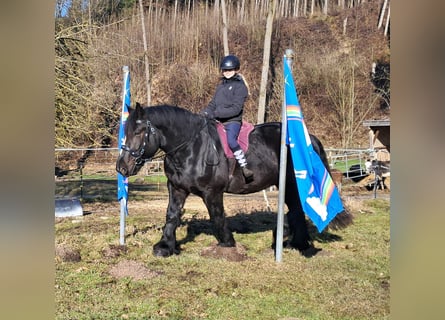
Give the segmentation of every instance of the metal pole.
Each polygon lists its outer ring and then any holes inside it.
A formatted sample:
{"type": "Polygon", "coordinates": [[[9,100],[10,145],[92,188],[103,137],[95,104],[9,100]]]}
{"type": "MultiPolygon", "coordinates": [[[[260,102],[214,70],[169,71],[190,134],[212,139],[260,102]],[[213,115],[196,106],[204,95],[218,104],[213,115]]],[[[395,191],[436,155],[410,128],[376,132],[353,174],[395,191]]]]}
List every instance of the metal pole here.
{"type": "Polygon", "coordinates": [[[126,199],[122,198],[120,201],[120,245],[125,245],[125,221],[126,209],[125,211],[126,205],[126,199]]]}
{"type": "Polygon", "coordinates": [[[83,165],[82,163],[79,170],[80,172],[80,199],[82,202],[83,198],[83,172],[82,167],[83,169],[83,165]]]}
{"type": "MultiPolygon", "coordinates": [[[[277,224],[276,245],[276,262],[282,262],[283,240],[284,214],[284,205],[286,178],[287,154],[287,148],[286,144],[287,136],[287,125],[286,104],[285,99],[284,84],[283,87],[283,101],[282,110],[281,133],[280,158],[279,183],[278,210],[277,224]]],[[[283,58],[285,62],[291,66],[293,54],[293,51],[290,49],[286,49],[285,54],[283,58]]]]}

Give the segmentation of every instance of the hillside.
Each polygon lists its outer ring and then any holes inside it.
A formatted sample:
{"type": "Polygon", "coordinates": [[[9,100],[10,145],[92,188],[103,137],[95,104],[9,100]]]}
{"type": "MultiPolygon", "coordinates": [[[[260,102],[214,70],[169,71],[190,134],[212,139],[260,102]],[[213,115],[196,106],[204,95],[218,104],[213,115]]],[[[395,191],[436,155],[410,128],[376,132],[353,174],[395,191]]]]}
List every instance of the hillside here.
{"type": "MultiPolygon", "coordinates": [[[[277,15],[273,28],[273,39],[267,91],[266,121],[279,121],[282,107],[282,57],[288,47],[295,52],[293,73],[307,126],[310,132],[316,134],[327,147],[368,147],[367,129],[362,124],[362,120],[389,118],[389,108],[382,96],[389,102],[389,79],[390,51],[389,36],[385,37],[382,29],[376,29],[382,2],[376,0],[356,5],[352,8],[340,9],[332,4],[327,17],[316,10],[314,15],[293,17],[277,15]],[[371,77],[372,63],[377,63],[377,76],[371,77]]],[[[56,22],[56,70],[63,70],[56,74],[56,146],[115,146],[120,115],[122,66],[129,65],[132,79],[131,91],[133,103],[147,101],[146,95],[143,40],[137,8],[135,6],[95,29],[77,25],[78,19],[65,18],[56,22]],[[70,36],[85,40],[85,48],[79,40],[75,44],[69,43],[70,36]],[[71,79],[66,74],[73,74],[71,79]]],[[[223,54],[220,15],[213,7],[197,6],[191,11],[176,11],[170,6],[152,8],[148,6],[144,10],[149,47],[147,52],[151,81],[151,104],[169,103],[197,112],[206,106],[212,96],[219,77],[218,65],[223,54]]],[[[256,12],[247,13],[243,22],[238,17],[236,2],[228,2],[229,25],[228,34],[230,52],[241,59],[241,71],[249,84],[250,96],[246,105],[245,119],[256,124],[263,55],[265,17],[256,12]]]]}
{"type": "MultiPolygon", "coordinates": [[[[279,121],[282,104],[282,58],[287,47],[295,51],[294,66],[294,78],[308,129],[315,134],[328,146],[339,147],[340,136],[339,123],[328,116],[336,112],[326,88],[326,82],[337,77],[337,81],[344,81],[343,86],[351,85],[345,75],[340,80],[342,71],[356,64],[354,93],[356,97],[355,104],[363,104],[356,107],[355,115],[367,119],[379,119],[389,117],[389,109],[381,108],[374,95],[375,88],[372,83],[371,72],[372,63],[377,62],[384,65],[389,64],[389,41],[376,27],[379,11],[375,4],[368,3],[355,8],[343,10],[330,17],[296,18],[280,19],[274,23],[274,32],[271,56],[271,69],[269,73],[269,84],[267,98],[267,112],[266,121],[279,121]],[[343,34],[343,22],[347,18],[346,34],[343,34]]],[[[198,66],[194,64],[188,66],[184,64],[173,64],[160,68],[154,78],[152,92],[152,104],[163,103],[177,104],[197,112],[208,103],[218,80],[218,73],[210,74],[203,82],[207,82],[206,94],[194,96],[190,95],[190,86],[198,77],[195,73],[198,66]]],[[[229,34],[231,51],[238,56],[242,62],[242,72],[248,82],[251,95],[246,108],[246,116],[249,121],[256,122],[257,115],[263,52],[261,47],[252,47],[247,34],[247,30],[243,28],[234,28],[229,34]]],[[[353,146],[367,147],[368,143],[368,129],[360,125],[361,121],[357,126],[353,146]]],[[[203,56],[209,54],[202,51],[203,56]]],[[[389,78],[389,74],[382,76],[389,78]]]]}

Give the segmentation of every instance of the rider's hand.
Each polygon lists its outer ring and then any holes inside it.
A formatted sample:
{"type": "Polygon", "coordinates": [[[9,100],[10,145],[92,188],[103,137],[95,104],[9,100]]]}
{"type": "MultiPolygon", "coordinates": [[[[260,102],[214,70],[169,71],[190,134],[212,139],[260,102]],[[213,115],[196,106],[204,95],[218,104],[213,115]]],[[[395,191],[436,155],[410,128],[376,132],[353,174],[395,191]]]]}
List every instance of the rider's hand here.
{"type": "Polygon", "coordinates": [[[201,116],[202,115],[208,119],[211,120],[215,118],[213,114],[210,110],[206,110],[206,111],[201,112],[201,116]]]}

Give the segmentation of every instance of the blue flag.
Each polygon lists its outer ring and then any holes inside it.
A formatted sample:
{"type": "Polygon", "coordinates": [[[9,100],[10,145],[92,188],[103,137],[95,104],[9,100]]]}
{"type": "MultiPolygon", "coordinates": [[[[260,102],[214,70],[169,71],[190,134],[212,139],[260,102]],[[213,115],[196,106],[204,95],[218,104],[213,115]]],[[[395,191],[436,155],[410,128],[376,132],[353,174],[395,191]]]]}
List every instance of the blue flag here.
{"type": "MultiPolygon", "coordinates": [[[[129,113],[127,108],[131,105],[130,92],[130,76],[128,66],[123,67],[124,72],[123,91],[123,99],[121,117],[119,131],[118,146],[119,152],[122,152],[121,146],[125,143],[125,136],[124,129],[127,118],[129,113]]],[[[118,195],[117,197],[119,202],[123,203],[125,210],[127,216],[128,214],[127,206],[128,194],[128,178],[123,176],[122,174],[118,173],[118,195]]]]}
{"type": "Polygon", "coordinates": [[[299,194],[303,209],[306,214],[312,221],[321,233],[332,219],[340,212],[344,210],[338,191],[328,171],[321,160],[319,156],[314,150],[304,120],[290,68],[285,58],[284,61],[284,79],[285,101],[288,128],[287,135],[289,145],[299,194]]]}

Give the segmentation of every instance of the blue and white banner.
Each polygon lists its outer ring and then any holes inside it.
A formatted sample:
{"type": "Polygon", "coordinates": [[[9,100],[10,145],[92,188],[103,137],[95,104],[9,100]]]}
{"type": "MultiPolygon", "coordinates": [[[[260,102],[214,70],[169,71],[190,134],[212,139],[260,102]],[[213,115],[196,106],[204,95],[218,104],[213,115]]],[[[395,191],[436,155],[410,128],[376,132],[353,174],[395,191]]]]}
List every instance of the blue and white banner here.
{"type": "MultiPolygon", "coordinates": [[[[122,102],[123,100],[122,107],[120,125],[119,129],[118,146],[119,152],[122,152],[121,146],[125,143],[125,134],[124,130],[126,121],[129,113],[127,108],[131,105],[130,92],[130,77],[129,68],[125,65],[123,69],[124,70],[123,93],[122,102]]],[[[128,195],[128,178],[123,176],[122,174],[118,173],[118,199],[124,207],[126,215],[128,215],[127,205],[128,195]]]]}
{"type": "Polygon", "coordinates": [[[296,178],[300,200],[304,211],[316,226],[319,232],[322,232],[332,219],[340,212],[344,210],[338,191],[328,171],[318,155],[313,148],[304,120],[301,107],[298,98],[291,71],[286,59],[284,59],[284,79],[285,101],[287,120],[287,136],[296,178]]]}

